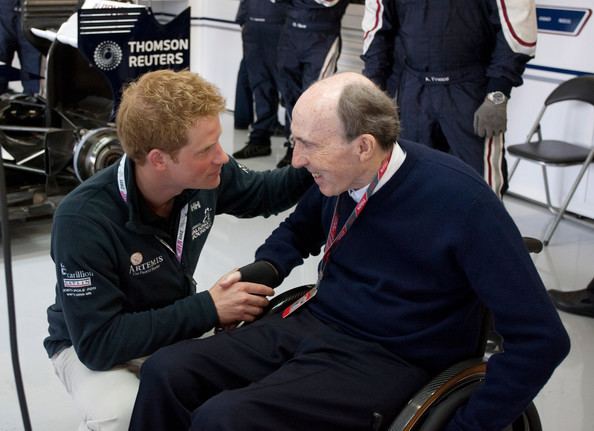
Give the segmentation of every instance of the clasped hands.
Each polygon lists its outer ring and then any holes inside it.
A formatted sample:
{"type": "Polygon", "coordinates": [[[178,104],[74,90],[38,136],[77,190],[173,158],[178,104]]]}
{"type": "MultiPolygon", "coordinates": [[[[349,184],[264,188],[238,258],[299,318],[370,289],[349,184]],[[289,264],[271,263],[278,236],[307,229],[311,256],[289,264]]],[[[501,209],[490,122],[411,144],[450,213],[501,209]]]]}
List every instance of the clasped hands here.
{"type": "Polygon", "coordinates": [[[269,302],[266,297],[274,295],[274,289],[265,285],[251,282],[241,281],[241,274],[237,269],[221,277],[209,290],[217,311],[220,327],[227,329],[234,327],[240,322],[251,322],[257,319],[269,302]]]}

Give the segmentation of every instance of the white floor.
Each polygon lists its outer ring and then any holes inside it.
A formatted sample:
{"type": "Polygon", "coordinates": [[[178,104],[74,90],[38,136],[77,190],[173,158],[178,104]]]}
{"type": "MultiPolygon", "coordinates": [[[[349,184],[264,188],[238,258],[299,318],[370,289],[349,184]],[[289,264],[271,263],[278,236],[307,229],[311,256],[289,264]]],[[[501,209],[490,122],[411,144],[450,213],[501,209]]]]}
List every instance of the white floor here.
{"type": "MultiPolygon", "coordinates": [[[[77,429],[79,416],[74,405],[54,374],[41,343],[47,332],[46,307],[53,302],[55,275],[49,252],[51,220],[42,220],[12,225],[12,247],[20,360],[32,426],[35,431],[64,431],[77,429]]],[[[594,320],[560,313],[573,342],[571,352],[536,399],[544,430],[592,431],[594,421],[594,320]]],[[[285,217],[285,213],[268,219],[239,220],[225,215],[217,217],[197,270],[196,276],[200,289],[206,289],[224,272],[250,262],[255,249],[273,228],[285,217]]],[[[534,256],[534,260],[547,288],[572,290],[584,288],[594,275],[594,230],[568,221],[562,221],[550,245],[539,255],[534,256]]],[[[5,289],[0,295],[0,431],[21,430],[22,426],[12,371],[8,332],[5,289]]],[[[551,217],[547,210],[507,197],[505,203],[523,235],[540,237],[551,217]]],[[[233,131],[230,115],[225,115],[223,119],[224,131],[222,142],[226,152],[232,152],[241,147],[246,139],[246,132],[233,131]]],[[[274,138],[272,156],[248,160],[245,164],[254,169],[271,169],[283,155],[282,139],[274,138]]],[[[281,289],[314,280],[316,260],[309,260],[286,280],[281,289]]],[[[3,259],[1,279],[5,287],[3,259]]]]}

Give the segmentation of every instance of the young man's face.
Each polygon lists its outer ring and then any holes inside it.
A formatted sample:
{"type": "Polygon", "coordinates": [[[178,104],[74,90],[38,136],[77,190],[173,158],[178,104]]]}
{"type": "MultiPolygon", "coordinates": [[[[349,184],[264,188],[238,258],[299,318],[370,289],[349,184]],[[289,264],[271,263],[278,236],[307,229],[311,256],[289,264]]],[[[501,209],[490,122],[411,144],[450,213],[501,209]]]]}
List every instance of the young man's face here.
{"type": "Polygon", "coordinates": [[[171,174],[174,179],[182,189],[214,189],[220,184],[220,174],[222,166],[230,160],[220,145],[221,127],[219,116],[212,116],[199,119],[188,131],[188,143],[178,151],[171,174]]]}

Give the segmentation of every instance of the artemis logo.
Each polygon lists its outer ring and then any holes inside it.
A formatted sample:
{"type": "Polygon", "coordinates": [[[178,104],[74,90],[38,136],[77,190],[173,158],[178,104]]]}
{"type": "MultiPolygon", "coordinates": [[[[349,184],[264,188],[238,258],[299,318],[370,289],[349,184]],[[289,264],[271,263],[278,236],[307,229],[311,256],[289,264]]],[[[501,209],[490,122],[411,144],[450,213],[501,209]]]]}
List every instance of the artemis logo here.
{"type": "MultiPolygon", "coordinates": [[[[130,275],[134,276],[147,274],[156,270],[162,265],[160,265],[164,260],[164,256],[158,256],[155,258],[147,261],[143,263],[135,264],[130,265],[129,272],[130,275]]],[[[137,254],[136,252],[133,256],[137,254]]]]}
{"type": "Polygon", "coordinates": [[[193,213],[196,210],[201,208],[201,205],[199,201],[195,201],[197,202],[193,202],[190,207],[190,209],[193,213]]]}
{"type": "Polygon", "coordinates": [[[143,260],[143,256],[142,253],[138,252],[134,252],[130,257],[130,261],[132,264],[133,265],[139,265],[141,264],[143,260]]]}
{"type": "Polygon", "coordinates": [[[120,64],[123,56],[121,47],[115,42],[111,41],[102,41],[96,48],[94,52],[93,57],[95,63],[98,68],[105,71],[109,71],[117,68],[120,64]]]}

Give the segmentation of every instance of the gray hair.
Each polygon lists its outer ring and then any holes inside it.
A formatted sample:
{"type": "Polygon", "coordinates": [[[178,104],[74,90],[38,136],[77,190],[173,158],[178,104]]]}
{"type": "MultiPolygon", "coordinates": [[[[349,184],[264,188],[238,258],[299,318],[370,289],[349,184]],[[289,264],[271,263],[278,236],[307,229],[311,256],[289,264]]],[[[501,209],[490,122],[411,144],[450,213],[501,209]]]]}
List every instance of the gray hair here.
{"type": "Polygon", "coordinates": [[[350,141],[363,134],[369,134],[374,136],[384,150],[390,150],[400,133],[400,125],[397,112],[397,108],[394,100],[372,83],[365,83],[357,82],[346,85],[343,89],[338,100],[337,114],[343,125],[345,137],[350,141]]]}

